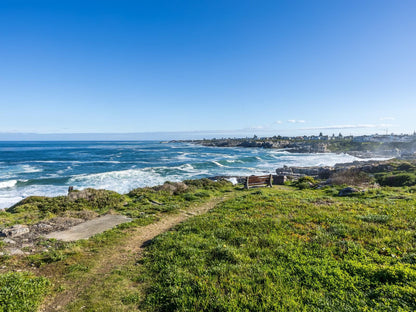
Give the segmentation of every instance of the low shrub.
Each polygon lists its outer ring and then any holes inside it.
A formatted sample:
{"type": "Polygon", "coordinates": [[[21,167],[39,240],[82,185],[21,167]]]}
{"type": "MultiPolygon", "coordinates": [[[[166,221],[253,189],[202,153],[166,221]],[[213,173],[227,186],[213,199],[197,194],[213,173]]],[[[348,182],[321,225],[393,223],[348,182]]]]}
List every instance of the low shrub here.
{"type": "Polygon", "coordinates": [[[69,210],[73,211],[92,210],[103,212],[116,208],[121,207],[125,199],[124,196],[112,191],[104,190],[87,189],[82,191],[77,191],[71,192],[69,196],[46,197],[34,196],[29,197],[19,202],[5,211],[15,213],[31,211],[38,211],[44,214],[47,213],[53,213],[55,214],[62,213],[69,210]]]}
{"type": "Polygon", "coordinates": [[[295,186],[302,190],[303,189],[308,189],[316,185],[317,183],[317,182],[313,177],[307,176],[305,176],[300,178],[292,184],[296,185],[295,186]]]}
{"type": "Polygon", "coordinates": [[[383,186],[399,187],[406,186],[411,186],[416,185],[416,175],[412,173],[397,173],[399,174],[383,175],[379,175],[376,177],[379,184],[383,186]]]}
{"type": "Polygon", "coordinates": [[[349,170],[345,170],[339,171],[333,174],[330,178],[330,180],[331,184],[338,185],[362,185],[369,184],[373,182],[374,182],[372,177],[369,174],[358,169],[347,169],[349,170]]]}
{"type": "Polygon", "coordinates": [[[190,187],[194,187],[199,189],[212,190],[218,190],[226,186],[231,186],[232,184],[231,182],[223,179],[217,180],[219,181],[215,181],[205,178],[201,179],[193,180],[184,180],[183,183],[190,187]]]}

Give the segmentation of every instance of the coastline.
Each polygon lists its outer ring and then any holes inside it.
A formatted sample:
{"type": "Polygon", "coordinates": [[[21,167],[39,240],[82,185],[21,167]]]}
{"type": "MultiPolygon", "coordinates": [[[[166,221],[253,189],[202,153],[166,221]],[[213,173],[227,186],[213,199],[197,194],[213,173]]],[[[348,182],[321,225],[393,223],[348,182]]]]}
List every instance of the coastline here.
{"type": "Polygon", "coordinates": [[[254,148],[260,148],[281,150],[291,153],[344,153],[355,157],[364,159],[373,158],[412,158],[416,157],[416,136],[410,140],[404,142],[388,141],[383,141],[383,138],[372,141],[366,141],[361,138],[355,139],[352,137],[330,137],[326,136],[308,137],[273,137],[259,138],[255,136],[252,138],[230,138],[194,140],[177,140],[169,141],[169,143],[188,143],[210,147],[231,147],[254,148]]]}
{"type": "Polygon", "coordinates": [[[54,196],[65,195],[69,185],[79,189],[91,188],[111,190],[123,194],[134,188],[159,185],[167,181],[177,182],[190,179],[219,176],[239,176],[270,174],[283,165],[298,166],[335,165],[336,163],[353,161],[359,159],[346,154],[291,153],[275,149],[254,148],[256,149],[206,147],[193,144],[162,144],[158,142],[103,142],[63,142],[3,143],[0,147],[0,168],[1,172],[0,183],[0,208],[6,208],[29,196],[54,196]]]}
{"type": "MultiPolygon", "coordinates": [[[[268,174],[272,174],[273,180],[273,185],[284,184],[285,181],[295,181],[300,178],[307,176],[317,179],[326,180],[336,173],[352,170],[356,170],[371,174],[389,171],[392,171],[391,163],[396,162],[401,162],[404,160],[393,158],[390,159],[372,160],[359,160],[351,162],[337,163],[332,166],[285,166],[276,168],[273,172],[269,172],[268,174]]],[[[191,179],[196,181],[206,179],[215,182],[224,180],[232,183],[233,185],[238,184],[243,184],[248,175],[217,175],[203,178],[191,179]]],[[[58,197],[66,196],[70,193],[66,194],[62,194],[54,196],[36,195],[29,196],[15,203],[8,207],[1,208],[0,211],[10,209],[31,197],[57,198],[58,197]]],[[[179,181],[166,181],[162,184],[151,186],[137,187],[136,189],[160,188],[169,183],[183,183],[186,179],[179,181]]],[[[118,193],[108,189],[95,189],[98,191],[113,192],[123,196],[129,193],[118,193]]],[[[416,158],[409,160],[416,164],[416,158]]],[[[85,190],[92,189],[93,191],[95,188],[85,188],[85,190]]],[[[83,192],[83,189],[76,190],[83,192]]]]}

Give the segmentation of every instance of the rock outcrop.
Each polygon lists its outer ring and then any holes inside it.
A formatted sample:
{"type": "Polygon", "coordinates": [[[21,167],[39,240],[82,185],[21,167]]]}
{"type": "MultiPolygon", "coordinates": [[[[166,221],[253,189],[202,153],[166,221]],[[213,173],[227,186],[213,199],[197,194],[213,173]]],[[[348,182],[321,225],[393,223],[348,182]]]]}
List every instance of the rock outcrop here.
{"type": "Polygon", "coordinates": [[[5,236],[10,238],[21,236],[30,232],[30,230],[28,226],[26,225],[18,224],[8,228],[4,229],[0,232],[5,236]]]}
{"type": "Polygon", "coordinates": [[[394,170],[394,168],[389,161],[353,161],[355,162],[338,164],[334,166],[327,166],[321,167],[317,166],[313,167],[291,167],[285,166],[281,168],[276,169],[276,174],[279,176],[287,176],[289,179],[298,178],[305,176],[311,176],[315,178],[323,179],[327,179],[335,173],[348,170],[354,169],[370,174],[374,173],[390,171],[394,170]]]}
{"type": "Polygon", "coordinates": [[[349,196],[353,194],[358,193],[359,191],[358,189],[351,187],[348,187],[341,189],[338,194],[338,196],[349,196]]]}

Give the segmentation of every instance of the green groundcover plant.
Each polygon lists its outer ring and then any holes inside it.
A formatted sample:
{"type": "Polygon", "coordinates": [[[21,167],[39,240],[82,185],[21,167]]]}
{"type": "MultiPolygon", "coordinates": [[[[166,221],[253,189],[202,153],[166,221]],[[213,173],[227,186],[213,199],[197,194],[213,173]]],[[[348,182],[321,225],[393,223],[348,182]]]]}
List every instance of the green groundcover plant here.
{"type": "Polygon", "coordinates": [[[17,312],[36,311],[44,296],[48,292],[50,285],[48,279],[41,277],[36,277],[26,273],[8,273],[0,275],[0,312],[17,312]]]}

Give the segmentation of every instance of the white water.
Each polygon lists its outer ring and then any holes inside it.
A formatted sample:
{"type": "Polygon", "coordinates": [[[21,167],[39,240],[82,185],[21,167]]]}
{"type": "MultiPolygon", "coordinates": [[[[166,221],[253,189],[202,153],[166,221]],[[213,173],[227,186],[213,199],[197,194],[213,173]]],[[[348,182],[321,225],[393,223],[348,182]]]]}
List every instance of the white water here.
{"type": "Polygon", "coordinates": [[[160,144],[153,142],[133,142],[121,143],[99,142],[86,145],[79,142],[66,143],[60,142],[56,143],[60,147],[53,147],[54,143],[49,142],[27,147],[21,143],[17,143],[13,146],[0,147],[0,208],[6,208],[26,197],[34,195],[43,196],[65,195],[69,186],[74,186],[77,190],[89,187],[113,190],[121,193],[125,193],[137,187],[152,186],[162,184],[166,181],[175,181],[214,176],[244,176],[254,174],[265,174],[274,173],[276,169],[283,166],[332,166],[338,163],[352,162],[360,159],[346,154],[295,154],[280,150],[239,148],[222,148],[204,147],[185,144],[160,144]],[[2,153],[14,153],[7,158],[2,153]]]}

